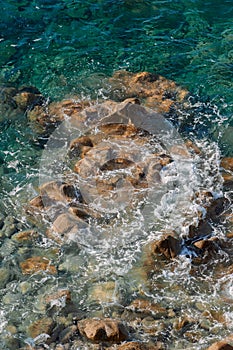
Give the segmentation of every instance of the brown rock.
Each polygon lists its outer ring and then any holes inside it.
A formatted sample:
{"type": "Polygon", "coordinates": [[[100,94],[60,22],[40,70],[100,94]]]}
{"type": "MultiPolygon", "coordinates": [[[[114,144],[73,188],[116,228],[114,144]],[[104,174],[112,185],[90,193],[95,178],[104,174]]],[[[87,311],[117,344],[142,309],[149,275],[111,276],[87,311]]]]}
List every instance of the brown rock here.
{"type": "Polygon", "coordinates": [[[78,328],[81,334],[91,341],[96,342],[107,342],[120,343],[128,338],[128,333],[126,327],[120,322],[115,320],[109,319],[85,319],[78,322],[78,328]]]}
{"type": "Polygon", "coordinates": [[[171,234],[166,234],[158,241],[153,242],[152,247],[152,252],[157,254],[161,254],[165,256],[167,259],[171,259],[176,257],[176,256],[180,254],[181,248],[181,242],[171,234]]]}
{"type": "Polygon", "coordinates": [[[39,273],[43,271],[45,271],[51,274],[56,274],[57,272],[56,267],[52,265],[51,266],[51,261],[46,258],[38,256],[30,258],[20,263],[20,265],[23,274],[30,274],[39,273]]]}
{"type": "Polygon", "coordinates": [[[222,215],[229,205],[229,200],[226,198],[224,196],[213,201],[209,207],[207,209],[206,219],[210,219],[215,222],[221,219],[221,213],[222,215]]]}
{"type": "Polygon", "coordinates": [[[40,195],[36,197],[31,200],[30,199],[29,205],[33,207],[35,207],[39,209],[43,209],[44,207],[44,205],[42,197],[40,195]]]}
{"type": "Polygon", "coordinates": [[[188,316],[184,316],[186,317],[183,317],[179,319],[177,319],[174,325],[174,329],[178,331],[181,331],[183,333],[187,331],[192,325],[196,323],[194,319],[193,319],[188,316]]]}
{"type": "Polygon", "coordinates": [[[110,82],[112,86],[112,93],[113,99],[120,99],[125,98],[136,97],[143,100],[144,104],[150,108],[154,108],[161,112],[168,112],[175,103],[183,101],[187,95],[187,91],[177,86],[174,82],[164,78],[156,74],[146,72],[136,73],[136,74],[122,70],[122,71],[115,72],[112,78],[110,78],[110,82]]]}
{"type": "Polygon", "coordinates": [[[51,335],[51,333],[55,325],[53,320],[51,319],[53,318],[45,317],[36,321],[30,325],[28,329],[28,333],[30,337],[34,338],[43,333],[46,334],[51,335]]]}
{"type": "Polygon", "coordinates": [[[85,121],[85,117],[79,113],[87,106],[89,106],[89,103],[85,101],[81,102],[70,100],[64,100],[59,102],[53,102],[46,106],[36,106],[32,110],[28,111],[27,116],[29,120],[34,124],[37,132],[40,133],[51,131],[60,123],[64,120],[66,116],[70,117],[73,124],[78,126],[85,121]]]}
{"type": "Polygon", "coordinates": [[[228,232],[226,236],[228,236],[226,237],[230,239],[233,238],[233,231],[229,232],[228,232]]]}
{"type": "Polygon", "coordinates": [[[206,251],[210,254],[213,254],[217,252],[218,250],[217,241],[215,240],[201,240],[194,243],[194,246],[201,250],[205,250],[206,251]]]}
{"type": "Polygon", "coordinates": [[[224,168],[226,170],[232,171],[233,173],[233,157],[227,157],[222,159],[220,164],[222,168],[224,168]]]}
{"type": "Polygon", "coordinates": [[[26,242],[31,241],[36,238],[38,237],[38,233],[36,231],[32,230],[25,230],[27,231],[22,231],[14,234],[11,238],[13,240],[19,243],[23,243],[26,242]]]}
{"type": "Polygon", "coordinates": [[[83,158],[85,155],[93,146],[92,140],[87,136],[82,136],[71,141],[70,145],[70,149],[68,153],[70,158],[74,158],[78,157],[83,158]]]}
{"type": "Polygon", "coordinates": [[[231,173],[227,172],[222,172],[222,176],[224,181],[224,183],[229,183],[233,182],[233,175],[231,173]]]}
{"type": "Polygon", "coordinates": [[[206,236],[210,235],[212,232],[212,228],[208,221],[204,220],[200,220],[198,224],[198,226],[190,225],[189,229],[189,233],[188,235],[190,238],[206,236]]]}
{"type": "MultiPolygon", "coordinates": [[[[131,138],[136,136],[139,132],[140,130],[137,128],[132,124],[124,124],[108,123],[110,124],[100,125],[99,127],[100,131],[106,135],[102,135],[106,138],[106,136],[115,135],[113,136],[119,135],[123,137],[131,138]]],[[[124,100],[123,104],[125,102],[124,100]]]]}
{"type": "Polygon", "coordinates": [[[195,143],[190,140],[187,140],[185,143],[186,147],[189,149],[194,150],[192,151],[196,154],[201,154],[201,150],[199,148],[195,143]]]}
{"type": "Polygon", "coordinates": [[[37,105],[41,105],[43,103],[44,99],[40,92],[40,91],[35,88],[31,87],[26,87],[21,89],[17,92],[17,93],[13,98],[19,108],[25,111],[33,106],[37,105]]]}

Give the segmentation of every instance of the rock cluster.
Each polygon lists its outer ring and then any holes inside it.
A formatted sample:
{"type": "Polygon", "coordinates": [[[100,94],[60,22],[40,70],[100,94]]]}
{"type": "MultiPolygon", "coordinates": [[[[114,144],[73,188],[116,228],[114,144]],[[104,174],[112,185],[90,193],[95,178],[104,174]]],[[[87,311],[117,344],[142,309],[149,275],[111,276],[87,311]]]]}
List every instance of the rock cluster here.
{"type": "MultiPolygon", "coordinates": [[[[133,211],[146,195],[151,186],[159,188],[163,171],[172,165],[175,159],[143,126],[144,106],[153,108],[164,114],[177,108],[185,101],[187,91],[178,87],[175,83],[160,76],[145,72],[137,74],[122,71],[115,73],[110,80],[112,87],[110,95],[112,99],[96,105],[89,101],[69,100],[47,103],[36,89],[6,90],[2,96],[8,107],[19,109],[27,112],[28,119],[38,134],[48,135],[62,122],[67,118],[72,126],[86,131],[80,136],[71,140],[66,154],[74,177],[69,177],[69,181],[54,180],[42,184],[38,190],[38,196],[32,199],[26,209],[29,220],[34,225],[42,228],[44,236],[35,229],[27,229],[10,219],[0,218],[1,235],[5,240],[5,247],[1,247],[1,251],[8,249],[8,256],[14,251],[18,250],[19,256],[17,261],[23,280],[19,287],[22,294],[27,294],[30,288],[30,279],[39,275],[46,278],[55,278],[67,271],[78,280],[80,264],[77,256],[70,252],[71,247],[74,242],[77,255],[80,249],[79,238],[90,226],[93,221],[96,227],[103,222],[106,228],[116,216],[116,211],[109,212],[109,203],[113,203],[116,209],[133,211]],[[33,242],[48,239],[53,247],[40,255],[33,242]],[[58,258],[62,251],[66,258],[61,264],[58,258]],[[106,121],[98,124],[98,114],[106,121]],[[40,222],[44,220],[50,223],[46,228],[40,222]],[[141,115],[141,123],[136,119],[141,115]],[[78,177],[80,182],[74,181],[78,177]]],[[[189,274],[193,276],[201,275],[204,268],[210,267],[215,279],[229,276],[233,270],[232,261],[221,259],[221,263],[216,263],[216,258],[232,254],[233,223],[230,198],[215,198],[210,192],[194,193],[194,201],[204,210],[197,213],[196,223],[189,226],[182,238],[171,228],[143,247],[140,264],[132,267],[129,273],[136,283],[144,288],[137,287],[125,301],[121,290],[117,288],[115,280],[98,282],[94,281],[87,291],[87,305],[98,305],[98,311],[81,310],[75,299],[75,292],[65,287],[61,289],[54,285],[52,290],[43,290],[33,306],[41,316],[27,325],[27,335],[32,341],[32,345],[24,346],[19,342],[11,343],[15,332],[13,324],[9,329],[12,339],[7,339],[10,348],[41,349],[48,347],[53,350],[70,349],[148,350],[164,350],[173,339],[183,338],[184,344],[197,342],[217,324],[225,327],[227,320],[224,314],[215,310],[214,305],[207,305],[203,302],[194,302],[195,315],[190,315],[180,304],[179,295],[183,293],[181,284],[175,283],[173,292],[177,297],[176,308],[165,304],[162,297],[157,300],[151,296],[154,289],[162,292],[167,288],[163,281],[163,273],[171,274],[178,267],[178,260],[186,256],[191,260],[189,274]],[[219,224],[226,226],[228,231],[226,237],[218,237],[213,229],[219,224]],[[155,283],[152,278],[157,274],[161,276],[155,283]],[[100,309],[104,306],[108,305],[105,311],[100,309]]],[[[232,190],[233,178],[233,158],[226,158],[221,161],[224,191],[232,190]]],[[[187,144],[172,151],[176,156],[190,158],[193,154],[201,156],[201,150],[189,140],[187,144]]],[[[232,337],[216,342],[205,350],[232,350],[232,337]]],[[[4,289],[15,276],[6,268],[0,267],[0,285],[4,289]]],[[[228,291],[229,286],[223,284],[221,304],[231,301],[228,291]]]]}

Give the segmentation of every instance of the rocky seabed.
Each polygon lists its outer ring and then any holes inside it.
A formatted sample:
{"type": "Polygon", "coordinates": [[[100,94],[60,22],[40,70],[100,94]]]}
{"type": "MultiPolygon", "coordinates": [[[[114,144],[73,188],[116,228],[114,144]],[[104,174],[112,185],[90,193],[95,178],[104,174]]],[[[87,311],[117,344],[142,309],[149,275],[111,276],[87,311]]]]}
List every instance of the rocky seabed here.
{"type": "Polygon", "coordinates": [[[233,286],[232,282],[233,270],[233,217],[232,210],[233,158],[222,158],[216,147],[207,141],[182,138],[168,120],[177,120],[188,107],[189,92],[161,76],[145,72],[136,74],[119,70],[110,79],[111,90],[107,100],[99,101],[83,100],[77,96],[59,101],[47,101],[36,88],[6,88],[2,91],[1,112],[25,113],[43,151],[39,171],[39,184],[34,190],[35,196],[24,203],[15,215],[0,214],[0,254],[2,261],[0,271],[1,303],[1,349],[79,349],[144,350],[181,349],[228,350],[233,349],[233,286]]]}

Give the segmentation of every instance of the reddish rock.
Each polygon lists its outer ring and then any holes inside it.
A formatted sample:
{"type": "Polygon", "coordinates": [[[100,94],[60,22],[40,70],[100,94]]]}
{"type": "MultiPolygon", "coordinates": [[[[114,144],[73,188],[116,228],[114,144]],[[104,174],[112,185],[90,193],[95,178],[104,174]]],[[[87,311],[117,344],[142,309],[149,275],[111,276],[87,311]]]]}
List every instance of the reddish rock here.
{"type": "Polygon", "coordinates": [[[81,334],[91,341],[96,342],[107,342],[120,343],[128,338],[128,333],[126,327],[120,322],[115,320],[109,319],[85,319],[78,322],[78,328],[81,334]]]}
{"type": "Polygon", "coordinates": [[[39,273],[43,271],[45,271],[51,274],[56,274],[57,272],[57,270],[55,266],[51,265],[51,261],[46,258],[39,256],[34,256],[36,257],[29,258],[26,260],[20,263],[20,266],[23,274],[30,274],[39,273]]]}
{"type": "Polygon", "coordinates": [[[181,243],[179,239],[170,234],[166,234],[158,241],[156,241],[152,243],[152,252],[156,254],[161,254],[167,258],[167,259],[171,259],[176,257],[176,256],[180,254],[181,248],[181,243]]]}

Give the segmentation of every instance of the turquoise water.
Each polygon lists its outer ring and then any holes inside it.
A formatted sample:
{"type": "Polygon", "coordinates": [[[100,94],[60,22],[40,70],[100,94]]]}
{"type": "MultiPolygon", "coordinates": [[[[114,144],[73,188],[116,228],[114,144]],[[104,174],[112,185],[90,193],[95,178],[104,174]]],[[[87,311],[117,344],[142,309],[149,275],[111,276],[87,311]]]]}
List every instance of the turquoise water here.
{"type": "MultiPolygon", "coordinates": [[[[231,0],[165,0],[161,1],[119,0],[76,1],[28,0],[15,1],[11,0],[1,0],[0,43],[0,84],[2,88],[10,86],[17,87],[33,85],[38,88],[45,97],[56,100],[71,96],[77,96],[85,98],[107,98],[109,94],[108,79],[116,70],[124,69],[134,72],[148,71],[157,73],[175,82],[190,91],[189,107],[183,117],[183,123],[177,126],[183,133],[199,140],[203,138],[215,143],[216,151],[223,155],[233,156],[233,112],[233,5],[231,0]]],[[[10,215],[19,219],[20,208],[36,193],[35,189],[38,184],[38,172],[42,150],[33,131],[28,123],[24,113],[15,114],[2,108],[0,118],[0,191],[1,197],[0,208],[3,215],[10,215]]],[[[7,251],[3,266],[11,266],[10,261],[11,249],[7,251]]],[[[28,303],[27,312],[33,302],[29,297],[15,295],[28,303]]],[[[23,229],[32,225],[24,218],[20,218],[23,229]]],[[[64,286],[66,282],[63,275],[57,284],[64,286]]],[[[12,251],[17,265],[20,258],[15,251],[12,251]]],[[[5,310],[12,316],[9,302],[5,310]]],[[[73,274],[69,277],[73,286],[73,274]]],[[[24,331],[20,329],[20,338],[24,331]]]]}

